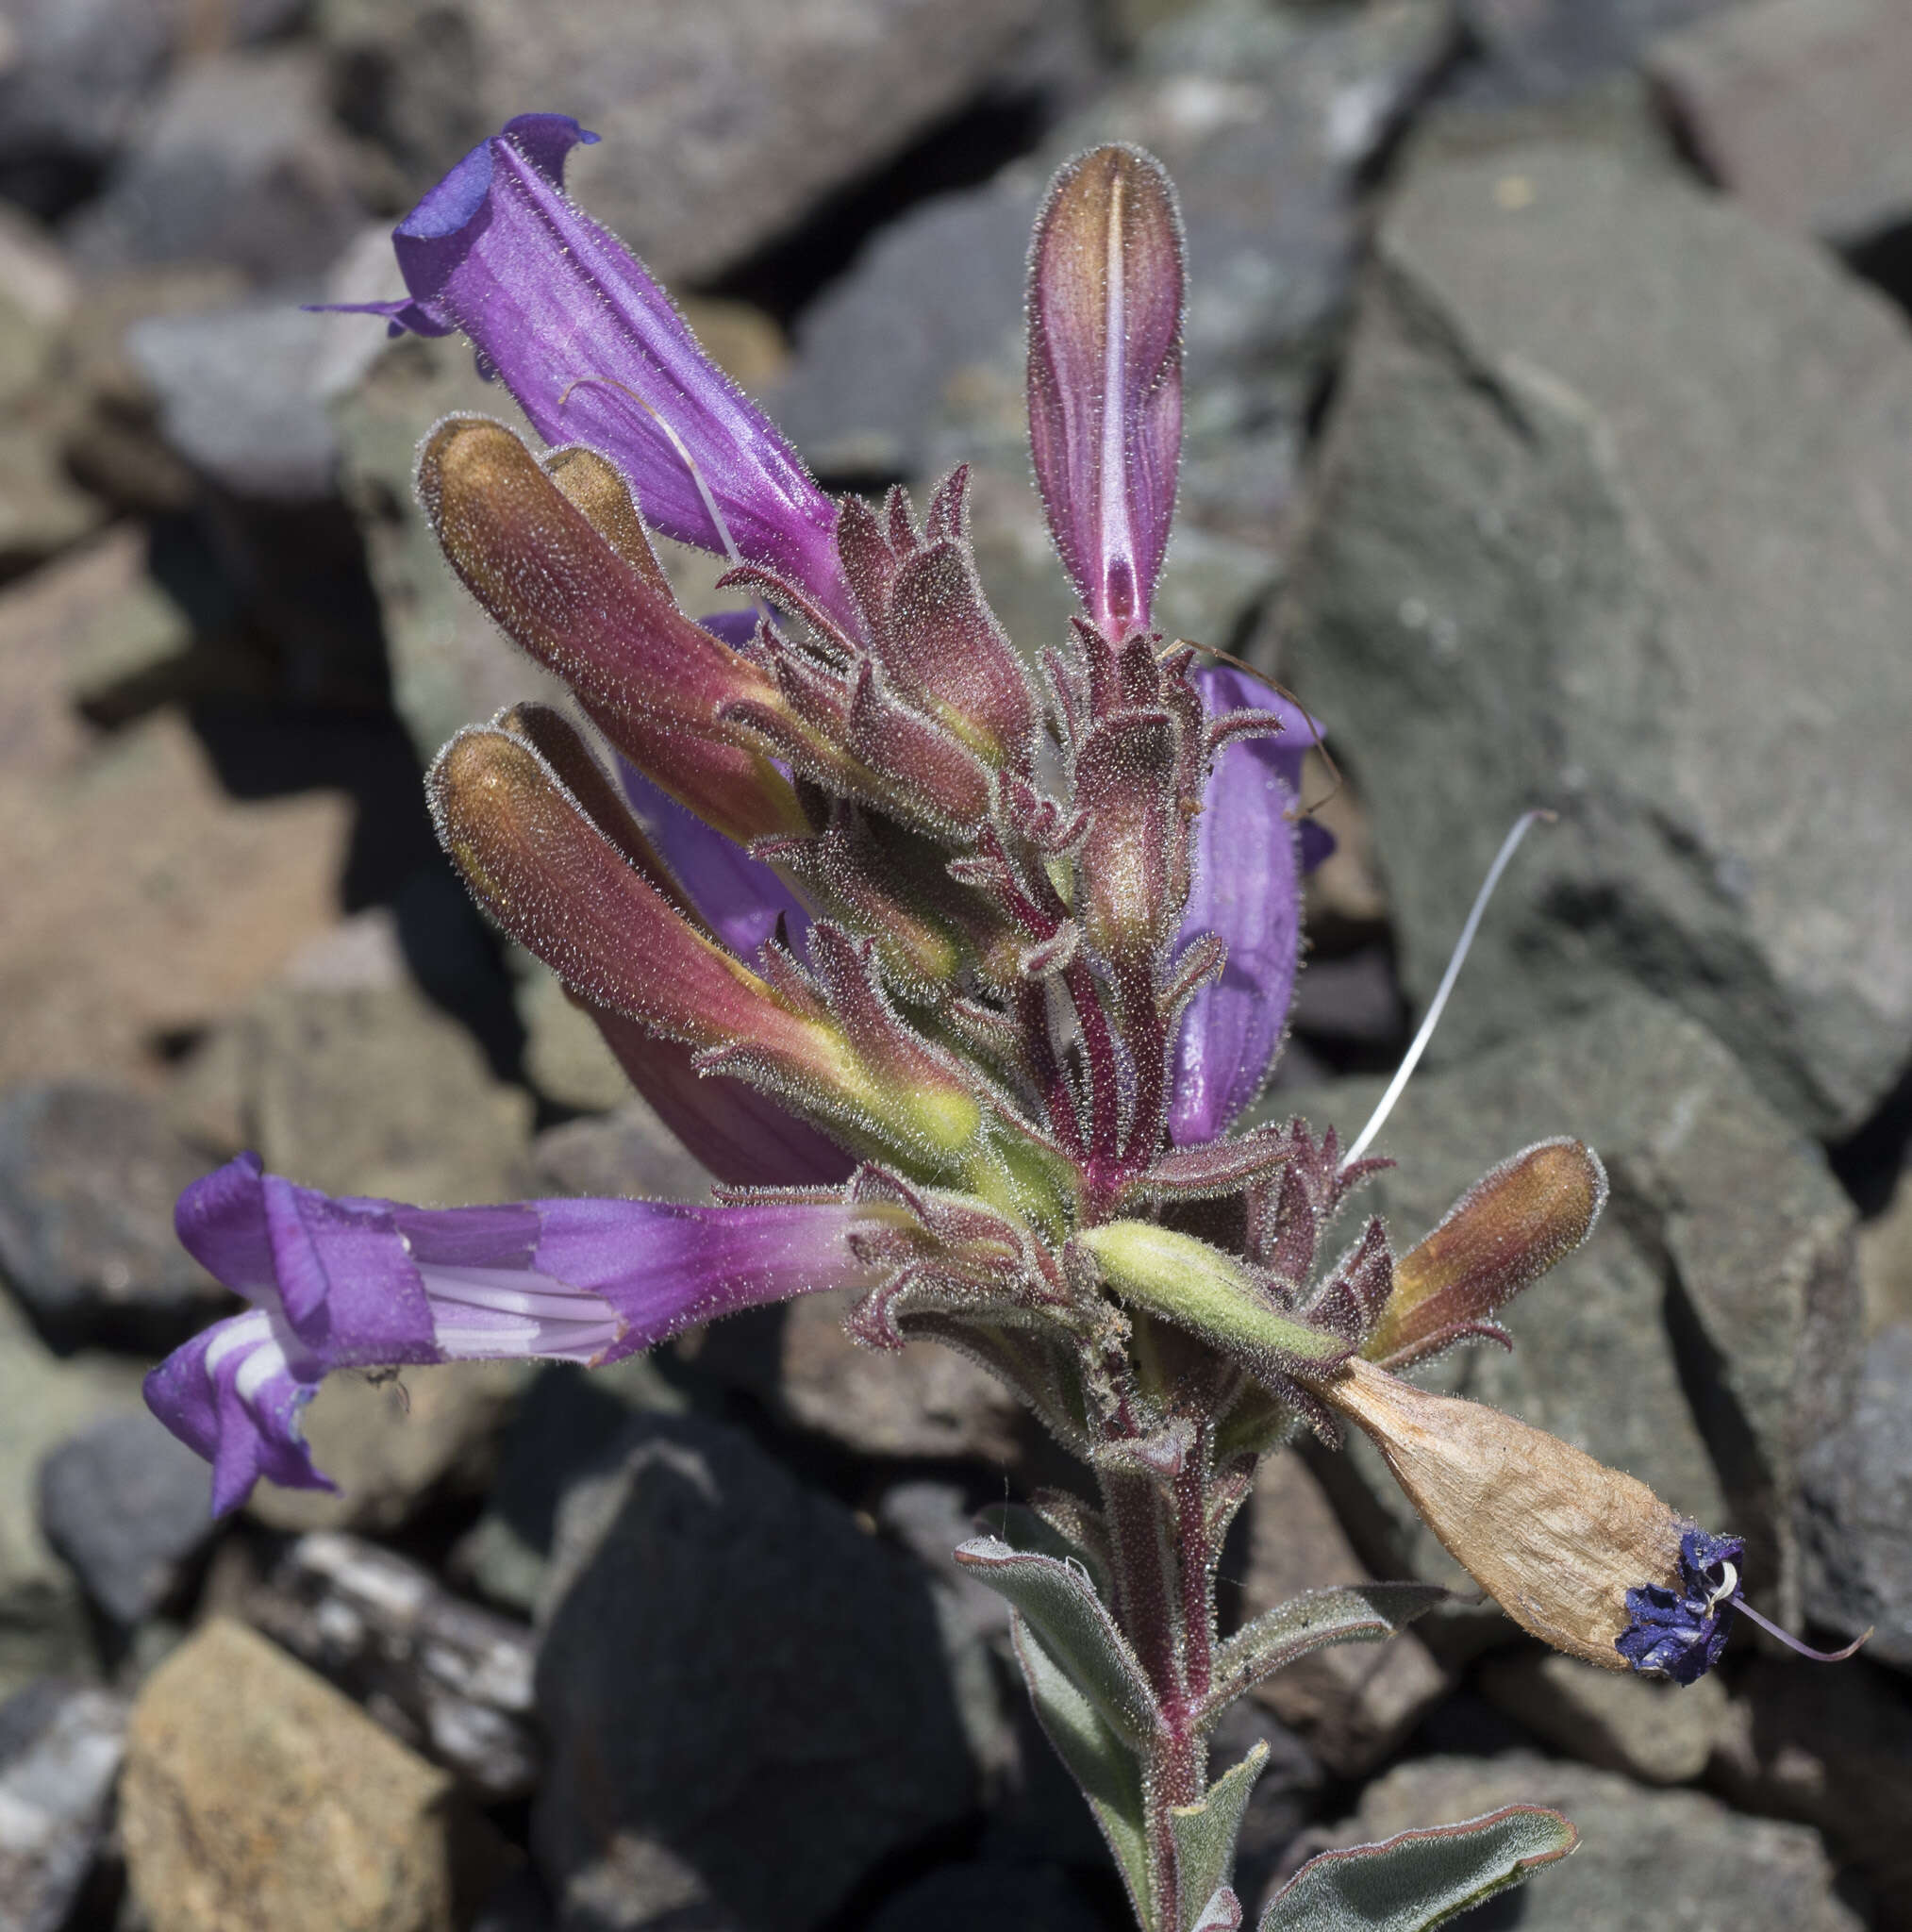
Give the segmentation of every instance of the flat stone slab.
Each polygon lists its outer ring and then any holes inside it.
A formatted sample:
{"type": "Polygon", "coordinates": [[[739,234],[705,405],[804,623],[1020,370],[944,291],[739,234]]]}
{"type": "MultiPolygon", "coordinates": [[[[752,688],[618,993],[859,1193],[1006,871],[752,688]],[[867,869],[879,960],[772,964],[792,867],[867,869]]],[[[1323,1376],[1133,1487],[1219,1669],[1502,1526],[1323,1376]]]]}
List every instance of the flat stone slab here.
{"type": "Polygon", "coordinates": [[[1778,234],[1656,157],[1650,132],[1619,114],[1584,114],[1536,136],[1531,115],[1499,135],[1461,116],[1421,144],[1385,224],[1322,455],[1312,519],[1281,631],[1282,670],[1345,752],[1372,812],[1411,994],[1428,996],[1497,844],[1521,810],[1545,805],[1559,817],[1521,856],[1487,923],[1440,1046],[1452,1057],[1634,980],[1683,1004],[1721,1038],[1800,1125],[1830,1135],[1854,1126],[1891,1086],[1912,1049],[1912,779],[1903,731],[1912,702],[1904,613],[1912,604],[1912,348],[1902,317],[1815,247],[1778,234]]]}

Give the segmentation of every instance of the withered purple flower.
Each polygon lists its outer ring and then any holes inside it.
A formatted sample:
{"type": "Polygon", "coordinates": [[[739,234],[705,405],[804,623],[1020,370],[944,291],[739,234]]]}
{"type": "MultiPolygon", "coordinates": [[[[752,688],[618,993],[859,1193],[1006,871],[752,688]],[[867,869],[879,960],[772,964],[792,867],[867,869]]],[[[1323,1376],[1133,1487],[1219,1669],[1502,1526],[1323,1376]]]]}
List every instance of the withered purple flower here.
{"type": "MultiPolygon", "coordinates": [[[[418,494],[450,564],[500,627],[569,687],[576,710],[523,704],[457,734],[427,778],[437,832],[482,907],[557,974],[651,1103],[720,1184],[711,1207],[574,1199],[448,1210],[320,1196],[241,1158],[194,1187],[178,1208],[186,1245],[253,1305],[176,1352],[147,1382],[154,1410],[215,1466],[215,1506],[235,1507],[257,1478],[317,1484],[298,1414],[334,1369],[511,1356],[604,1363],[726,1311],[824,1289],[858,1289],[850,1333],[876,1349],[927,1337],[958,1345],[1006,1381],[1094,1474],[1100,1504],[1052,1497],[957,1554],[1016,1607],[1016,1646],[1042,1723],[1087,1793],[1147,1932],[1239,1924],[1227,1869],[1258,1756],[1208,1783],[1208,1732],[1254,1682],[1319,1644],[1387,1637],[1442,1594],[1415,1583],[1318,1591],[1222,1639],[1214,1586],[1223,1540],[1264,1454],[1304,1427],[1367,1430],[1438,1536],[1526,1628],[1589,1661],[1691,1675],[1716,1657],[1738,1587],[1737,1545],[1703,1540],[1640,1484],[1492,1409],[1427,1393],[1391,1373],[1462,1340],[1507,1341],[1491,1316],[1588,1236],[1606,1196],[1599,1159],[1577,1141],[1545,1141],[1496,1167],[1403,1257],[1373,1218],[1337,1255],[1325,1244],[1387,1105],[1350,1150],[1297,1121],[1239,1125],[1279,1054],[1300,956],[1301,876],[1323,844],[1299,810],[1299,761],[1316,727],[1289,698],[1153,628],[1179,463],[1183,256],[1172,190],[1149,156],[1109,145],[1063,168],[1039,216],[1029,271],[1030,447],[1053,540],[1082,606],[1065,636],[1026,656],[1003,631],[977,578],[962,468],[916,505],[826,496],[762,412],[710,365],[645,270],[562,193],[564,157],[588,135],[563,116],[524,115],[470,153],[396,230],[409,299],[380,307],[399,328],[465,332],[551,446],[540,454],[490,419],[450,417],[420,445],[418,494]],[[651,544],[654,529],[722,555],[756,611],[697,620],[680,608],[651,544]]],[[[1570,1844],[1522,1824],[1519,1857],[1457,1828],[1440,1895],[1464,1899],[1570,1844]]]]}

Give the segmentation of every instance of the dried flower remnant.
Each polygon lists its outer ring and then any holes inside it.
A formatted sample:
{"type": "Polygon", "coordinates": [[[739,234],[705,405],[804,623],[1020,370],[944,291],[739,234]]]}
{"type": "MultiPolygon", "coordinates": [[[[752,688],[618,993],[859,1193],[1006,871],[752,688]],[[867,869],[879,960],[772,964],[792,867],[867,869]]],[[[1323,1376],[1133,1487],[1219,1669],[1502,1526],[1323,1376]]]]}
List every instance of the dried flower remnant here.
{"type": "MultiPolygon", "coordinates": [[[[1301,878],[1327,843],[1299,808],[1299,763],[1315,724],[1272,688],[1152,628],[1179,465],[1183,263],[1172,189],[1139,149],[1099,147],[1057,174],[1029,258],[1030,448],[1052,537],[1082,607],[1064,636],[1025,657],[990,612],[971,545],[964,470],[916,503],[829,498],[764,414],[710,364],[643,267],[564,195],[564,158],[590,136],[564,116],[524,115],[472,151],[395,231],[408,298],[376,307],[399,329],[465,333],[551,448],[477,416],[445,420],[421,444],[418,493],[452,568],[507,634],[569,686],[576,710],[522,704],[453,738],[427,778],[438,834],[487,913],[555,970],[658,1113],[720,1181],[712,1206],[577,1200],[445,1209],[323,1196],[240,1159],[181,1199],[181,1239],[252,1306],[179,1350],[148,1379],[154,1410],[213,1464],[215,1507],[236,1507],[257,1479],[322,1484],[299,1432],[300,1410],[332,1369],[505,1356],[605,1363],[727,1311],[825,1289],[856,1291],[849,1333],[873,1349],[948,1341],[999,1374],[1093,1474],[1098,1497],[1006,1509],[959,1558],[1013,1605],[1016,1645],[1040,1721],[1088,1796],[1145,1932],[1239,1926],[1232,1847],[1260,1757],[1208,1778],[1208,1733],[1245,1688],[1321,1643],[1385,1639],[1441,1597],[1421,1583],[1316,1591],[1221,1638],[1215,1569],[1261,1457],[1301,1429],[1368,1431],[1440,1539],[1525,1626],[1574,1656],[1688,1678],[1714,1661],[1738,1597],[1737,1545],[1702,1536],[1638,1483],[1491,1409],[1426,1393],[1391,1373],[1463,1341],[1507,1341],[1493,1313],[1588,1237],[1606,1196],[1599,1159],[1575,1140],[1544,1141],[1495,1167],[1404,1257],[1372,1217],[1336,1253],[1328,1236],[1374,1161],[1362,1158],[1425,1036],[1355,1145],[1252,1114],[1279,1054],[1300,958],[1301,878]],[[654,530],[721,555],[740,608],[696,616],[680,608],[652,549],[654,530]]],[[[1386,1864],[1417,1899],[1481,1897],[1571,1846],[1571,1827],[1538,1811],[1362,1850],[1364,1885],[1386,1864]]],[[[1353,1883],[1329,1872],[1284,1899],[1353,1883]]]]}

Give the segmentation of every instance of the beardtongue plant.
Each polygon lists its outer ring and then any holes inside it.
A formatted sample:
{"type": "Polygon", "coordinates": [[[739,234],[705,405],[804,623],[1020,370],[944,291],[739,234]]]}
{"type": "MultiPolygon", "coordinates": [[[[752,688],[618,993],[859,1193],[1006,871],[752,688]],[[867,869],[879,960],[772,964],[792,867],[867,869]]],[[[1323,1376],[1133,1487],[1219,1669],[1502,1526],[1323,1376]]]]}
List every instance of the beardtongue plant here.
{"type": "MultiPolygon", "coordinates": [[[[1206,1740],[1223,1710],[1260,1679],[1322,1644],[1386,1639],[1443,1596],[1413,1582],[1320,1591],[1220,1634],[1215,1566],[1260,1458],[1303,1429],[1366,1431],[1442,1542],[1524,1628],[1588,1662],[1690,1681],[1715,1662],[1740,1601],[1739,1542],[1702,1532],[1636,1481],[1487,1407],[1424,1392],[1396,1372],[1462,1340],[1507,1342],[1492,1313],[1588,1236],[1606,1194],[1599,1159],[1574,1140],[1547,1141],[1498,1165],[1405,1256],[1372,1218],[1336,1251],[1324,1238],[1372,1162],[1299,1122],[1238,1126],[1278,1054],[1298,960],[1301,874],[1322,842],[1297,808],[1307,721],[1284,695],[1151,626],[1178,468],[1183,265],[1172,188],[1147,155],[1106,146],[1061,170],[1039,220],[1030,262],[1028,401],[1035,475],[1081,614],[1032,661],[1014,649],[984,600],[969,541],[963,470],[913,505],[825,496],[765,417],[709,361],[641,265],[562,193],[567,151],[594,138],[562,116],[524,115],[469,154],[395,231],[409,298],[381,307],[395,330],[466,334],[550,447],[540,454],[494,421],[451,417],[421,445],[418,492],[450,563],[492,618],[575,694],[577,715],[524,704],[453,739],[427,781],[440,836],[484,908],[559,974],[648,1101],[718,1180],[716,1206],[568,1199],[446,1210],[320,1195],[240,1158],[190,1189],[177,1211],[185,1245],[253,1306],[179,1350],[148,1379],[153,1409],[212,1464],[215,1507],[236,1507],[258,1478],[318,1487],[299,1412],[331,1370],[509,1356],[607,1363],[729,1311],[826,1289],[857,1290],[850,1332],[878,1351],[929,1337],[963,1350],[1006,1382],[1089,1473],[1093,1500],[1050,1492],[1002,1511],[957,1557],[1014,1607],[1014,1644],[1043,1726],[1101,1823],[1143,1932],[1234,1928],[1233,1844],[1265,1747],[1210,1780],[1206,1740]],[[753,608],[694,621],[676,605],[649,532],[722,553],[753,608]]],[[[1428,1926],[1572,1848],[1572,1827],[1550,1810],[1523,1807],[1314,1859],[1270,1904],[1266,1929],[1428,1926]]]]}

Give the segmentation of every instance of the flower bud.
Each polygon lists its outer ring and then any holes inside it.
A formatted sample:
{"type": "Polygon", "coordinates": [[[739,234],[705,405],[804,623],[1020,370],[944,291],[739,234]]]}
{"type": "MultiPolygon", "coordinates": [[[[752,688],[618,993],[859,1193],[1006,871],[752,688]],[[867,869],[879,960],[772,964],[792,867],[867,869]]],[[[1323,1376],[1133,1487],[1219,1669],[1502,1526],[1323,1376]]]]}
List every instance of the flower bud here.
{"type": "Polygon", "coordinates": [[[1256,1374],[1272,1378],[1328,1372],[1350,1354],[1350,1345],[1338,1337],[1311,1326],[1282,1310],[1255,1269],[1204,1241],[1152,1223],[1118,1220],[1078,1232],[1070,1245],[1073,1253],[1091,1259],[1106,1285],[1119,1297],[1193,1332],[1220,1351],[1246,1363],[1256,1374]]]}
{"type": "Polygon", "coordinates": [[[604,478],[580,462],[559,464],[559,473],[623,541],[614,545],[511,431],[488,418],[453,417],[439,425],[420,448],[418,491],[447,558],[490,616],[532,657],[567,682],[611,741],[646,773],[710,823],[738,840],[802,831],[807,826],[790,788],[771,763],[721,719],[726,707],[750,703],[775,712],[782,705],[768,675],[681,611],[661,580],[623,553],[632,534],[616,517],[604,478]]]}
{"type": "Polygon", "coordinates": [[[1486,1318],[1581,1244],[1590,1233],[1607,1196],[1606,1174],[1596,1155],[1577,1140],[1558,1139],[1538,1143],[1494,1167],[1467,1191],[1437,1227],[1395,1264],[1391,1292],[1362,1352],[1370,1359],[1394,1369],[1425,1357],[1469,1334],[1505,1341],[1504,1331],[1486,1318]]]}
{"type": "Polygon", "coordinates": [[[1031,257],[1029,291],[1028,417],[1035,469],[1056,547],[1091,619],[1112,643],[1150,627],[1150,606],[1172,516],[1181,432],[1182,242],[1172,191],[1158,163],[1136,149],[1109,144],[1085,155],[1060,171],[1039,218],[1031,257]]]}

